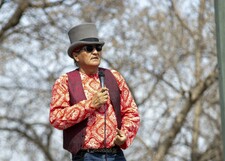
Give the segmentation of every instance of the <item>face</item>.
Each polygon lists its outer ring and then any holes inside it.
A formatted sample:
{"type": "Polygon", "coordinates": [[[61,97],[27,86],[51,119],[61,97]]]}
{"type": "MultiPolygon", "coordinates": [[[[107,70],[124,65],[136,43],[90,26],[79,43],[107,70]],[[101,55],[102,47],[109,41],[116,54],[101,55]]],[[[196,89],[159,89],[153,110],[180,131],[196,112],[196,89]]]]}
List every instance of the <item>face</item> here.
{"type": "Polygon", "coordinates": [[[101,59],[101,55],[102,45],[86,45],[82,47],[77,50],[78,51],[73,52],[73,56],[76,61],[78,64],[80,68],[94,67],[98,67],[100,64],[101,59]]]}

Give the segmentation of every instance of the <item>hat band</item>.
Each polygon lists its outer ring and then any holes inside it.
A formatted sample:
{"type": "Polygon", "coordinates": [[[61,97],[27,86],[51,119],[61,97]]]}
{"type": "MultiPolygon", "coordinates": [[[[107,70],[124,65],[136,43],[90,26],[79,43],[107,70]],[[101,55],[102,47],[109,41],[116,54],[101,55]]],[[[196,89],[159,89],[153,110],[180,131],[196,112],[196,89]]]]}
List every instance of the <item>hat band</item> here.
{"type": "Polygon", "coordinates": [[[79,41],[83,41],[94,42],[99,42],[99,39],[97,38],[84,38],[86,39],[82,39],[79,41]]]}

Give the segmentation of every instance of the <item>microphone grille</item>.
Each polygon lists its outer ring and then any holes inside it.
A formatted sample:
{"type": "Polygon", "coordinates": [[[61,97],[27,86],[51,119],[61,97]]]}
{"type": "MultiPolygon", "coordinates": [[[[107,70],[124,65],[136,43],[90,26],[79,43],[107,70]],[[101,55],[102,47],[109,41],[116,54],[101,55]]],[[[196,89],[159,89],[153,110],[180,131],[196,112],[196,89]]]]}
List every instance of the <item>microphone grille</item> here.
{"type": "Polygon", "coordinates": [[[104,77],[105,75],[103,71],[99,71],[99,75],[98,73],[99,77],[104,77]]]}

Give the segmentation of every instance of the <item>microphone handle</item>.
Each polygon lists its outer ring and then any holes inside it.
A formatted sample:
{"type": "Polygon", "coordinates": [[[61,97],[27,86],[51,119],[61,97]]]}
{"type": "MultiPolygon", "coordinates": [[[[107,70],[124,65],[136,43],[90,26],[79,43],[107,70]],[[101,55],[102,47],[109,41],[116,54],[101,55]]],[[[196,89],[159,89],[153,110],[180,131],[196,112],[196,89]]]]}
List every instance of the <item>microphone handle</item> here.
{"type": "Polygon", "coordinates": [[[104,86],[104,77],[101,76],[100,79],[100,84],[103,89],[104,86]]]}

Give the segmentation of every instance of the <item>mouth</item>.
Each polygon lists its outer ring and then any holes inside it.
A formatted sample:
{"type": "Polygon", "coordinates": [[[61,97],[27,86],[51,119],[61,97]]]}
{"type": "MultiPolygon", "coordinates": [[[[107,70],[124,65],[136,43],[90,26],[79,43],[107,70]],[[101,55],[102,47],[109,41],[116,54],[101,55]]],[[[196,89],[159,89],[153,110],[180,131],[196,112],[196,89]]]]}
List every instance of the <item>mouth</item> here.
{"type": "Polygon", "coordinates": [[[99,57],[92,57],[91,60],[99,60],[99,57]]]}

